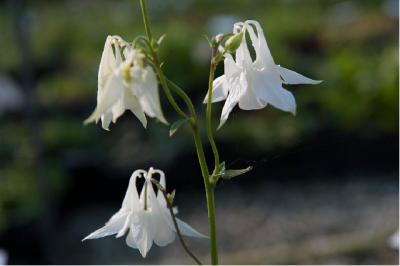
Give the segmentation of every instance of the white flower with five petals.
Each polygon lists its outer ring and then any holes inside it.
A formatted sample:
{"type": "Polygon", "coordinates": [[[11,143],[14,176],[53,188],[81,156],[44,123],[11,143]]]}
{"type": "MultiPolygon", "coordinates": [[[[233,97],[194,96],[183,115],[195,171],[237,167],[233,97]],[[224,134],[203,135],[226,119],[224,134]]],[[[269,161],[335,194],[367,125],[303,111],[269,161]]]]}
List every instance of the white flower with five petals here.
{"type": "MultiPolygon", "coordinates": [[[[233,29],[233,34],[238,34],[242,31],[247,31],[249,35],[256,54],[256,59],[253,61],[247,46],[245,34],[244,34],[240,45],[236,51],[235,59],[229,54],[225,54],[224,67],[224,74],[213,81],[213,93],[212,102],[216,102],[226,100],[221,115],[220,127],[224,124],[233,108],[238,104],[240,109],[247,110],[251,110],[264,108],[269,104],[279,109],[296,114],[296,102],[292,93],[282,87],[282,84],[317,84],[322,81],[313,80],[291,70],[287,69],[275,64],[269,49],[262,29],[260,25],[257,21],[248,20],[248,21],[236,23],[233,29]]],[[[204,102],[207,102],[207,95],[204,102]]]]}
{"type": "MultiPolygon", "coordinates": [[[[116,234],[117,238],[123,236],[128,232],[126,239],[127,245],[133,248],[139,249],[142,256],[145,258],[153,243],[153,242],[159,246],[165,246],[174,241],[176,232],[171,215],[161,191],[155,192],[151,180],[153,174],[159,174],[160,178],[160,185],[164,188],[166,187],[165,174],[160,170],[154,169],[151,167],[147,173],[145,170],[138,170],[134,171],[130,179],[128,188],[120,210],[112,216],[105,226],[97,230],[86,237],[82,240],[95,239],[116,234]],[[145,178],[145,182],[139,196],[136,184],[137,180],[142,174],[145,178]]],[[[186,223],[176,218],[177,225],[181,234],[187,236],[204,238],[205,236],[198,232],[186,223]]]]}
{"type": "Polygon", "coordinates": [[[157,77],[153,69],[149,66],[145,66],[144,60],[144,55],[141,51],[134,48],[128,43],[118,36],[108,36],[106,40],[100,63],[98,77],[98,83],[97,106],[95,110],[89,118],[85,120],[85,123],[97,122],[101,119],[103,128],[108,130],[111,121],[115,123],[118,118],[127,110],[131,110],[146,128],[147,120],[145,114],[150,117],[155,118],[166,124],[168,124],[162,113],[159,98],[157,77]]]}

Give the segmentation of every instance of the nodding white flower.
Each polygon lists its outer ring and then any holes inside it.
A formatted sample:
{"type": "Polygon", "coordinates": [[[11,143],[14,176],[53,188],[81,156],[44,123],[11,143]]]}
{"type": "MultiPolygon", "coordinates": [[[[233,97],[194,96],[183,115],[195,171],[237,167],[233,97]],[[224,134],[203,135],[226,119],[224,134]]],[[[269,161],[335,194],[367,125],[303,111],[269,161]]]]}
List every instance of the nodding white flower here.
{"type": "Polygon", "coordinates": [[[95,110],[88,119],[84,123],[98,122],[101,118],[103,128],[109,130],[110,121],[114,122],[127,110],[131,110],[145,128],[147,125],[147,120],[145,114],[150,117],[155,118],[166,124],[168,124],[162,113],[159,98],[157,77],[152,68],[144,63],[144,59],[145,55],[139,50],[134,48],[128,43],[118,36],[108,36],[106,40],[100,63],[98,77],[98,83],[97,106],[95,110]]]}
{"type": "MultiPolygon", "coordinates": [[[[282,84],[317,84],[322,81],[313,80],[293,71],[275,64],[269,49],[262,29],[260,25],[257,21],[249,20],[234,24],[233,33],[238,35],[245,31],[249,33],[250,38],[255,51],[256,58],[253,62],[246,41],[246,36],[244,33],[240,45],[236,51],[235,59],[229,54],[225,54],[224,67],[224,74],[213,81],[213,93],[212,102],[218,102],[226,99],[221,115],[220,128],[226,121],[230,113],[237,103],[240,109],[247,110],[260,109],[266,107],[268,103],[281,110],[290,112],[296,114],[296,104],[295,99],[292,93],[282,87],[282,84]]],[[[204,102],[207,102],[207,95],[204,102]]]]}
{"type": "MultiPolygon", "coordinates": [[[[160,183],[162,187],[166,187],[165,175],[163,171],[155,169],[151,167],[147,173],[145,170],[138,170],[134,171],[130,179],[128,188],[120,210],[112,216],[105,226],[97,230],[86,237],[82,241],[89,239],[95,239],[116,234],[117,238],[123,236],[128,232],[126,239],[126,244],[131,247],[138,249],[144,258],[152,246],[153,242],[159,246],[165,246],[174,241],[176,232],[171,215],[164,197],[161,191],[155,192],[151,180],[153,174],[158,174],[160,177],[160,183]],[[137,178],[143,175],[145,179],[143,187],[139,196],[136,184],[137,178]]],[[[176,219],[180,234],[192,237],[206,237],[191,227],[186,223],[177,218],[176,219]]],[[[176,208],[173,213],[177,213],[176,208]]]]}

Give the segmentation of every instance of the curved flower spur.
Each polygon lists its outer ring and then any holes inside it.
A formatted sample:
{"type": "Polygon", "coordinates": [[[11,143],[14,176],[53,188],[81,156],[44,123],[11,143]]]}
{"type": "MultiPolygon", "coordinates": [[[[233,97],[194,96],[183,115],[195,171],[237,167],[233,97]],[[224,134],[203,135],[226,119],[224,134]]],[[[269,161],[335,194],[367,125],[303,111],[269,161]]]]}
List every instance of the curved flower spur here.
{"type": "MultiPolygon", "coordinates": [[[[217,102],[226,100],[222,111],[219,128],[223,125],[228,118],[229,114],[238,103],[239,108],[245,110],[251,110],[265,108],[269,103],[276,108],[296,114],[296,102],[292,93],[282,87],[282,84],[317,84],[322,81],[313,80],[298,73],[275,64],[269,49],[264,35],[263,30],[258,22],[253,20],[246,20],[248,21],[235,23],[233,29],[233,34],[237,36],[242,36],[240,44],[236,50],[235,59],[228,53],[224,54],[224,74],[213,81],[213,93],[212,102],[217,102]],[[247,46],[245,31],[247,31],[256,54],[256,59],[253,61],[247,46]]],[[[207,101],[208,93],[204,101],[205,104],[207,101]]]]}
{"type": "MultiPolygon", "coordinates": [[[[161,187],[165,189],[166,185],[165,175],[163,171],[150,167],[149,171],[141,170],[134,171],[130,179],[127,191],[120,210],[112,216],[105,226],[95,231],[83,239],[82,241],[89,239],[95,239],[116,234],[116,238],[121,237],[127,233],[126,244],[132,248],[138,249],[144,258],[152,246],[153,242],[159,246],[165,246],[174,241],[176,230],[168,205],[160,189],[155,193],[152,182],[157,182],[161,187]],[[145,180],[139,197],[136,185],[137,179],[143,176],[145,180]],[[152,177],[155,173],[161,177],[159,182],[155,181],[152,177]]],[[[174,218],[178,227],[180,234],[192,237],[206,238],[206,237],[178,218],[174,218]]],[[[174,214],[178,213],[175,208],[174,214]]]]}

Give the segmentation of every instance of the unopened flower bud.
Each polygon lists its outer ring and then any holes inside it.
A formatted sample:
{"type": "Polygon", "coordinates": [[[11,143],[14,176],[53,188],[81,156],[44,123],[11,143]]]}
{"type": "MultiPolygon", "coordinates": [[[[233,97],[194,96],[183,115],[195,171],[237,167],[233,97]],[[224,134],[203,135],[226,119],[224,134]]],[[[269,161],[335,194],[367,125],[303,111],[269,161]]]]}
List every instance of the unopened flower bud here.
{"type": "Polygon", "coordinates": [[[216,42],[219,43],[221,42],[224,37],[224,34],[220,33],[216,35],[215,38],[216,42]]]}
{"type": "Polygon", "coordinates": [[[244,33],[243,29],[241,32],[230,37],[225,43],[225,48],[227,52],[232,53],[236,51],[240,45],[242,41],[244,33]]]}

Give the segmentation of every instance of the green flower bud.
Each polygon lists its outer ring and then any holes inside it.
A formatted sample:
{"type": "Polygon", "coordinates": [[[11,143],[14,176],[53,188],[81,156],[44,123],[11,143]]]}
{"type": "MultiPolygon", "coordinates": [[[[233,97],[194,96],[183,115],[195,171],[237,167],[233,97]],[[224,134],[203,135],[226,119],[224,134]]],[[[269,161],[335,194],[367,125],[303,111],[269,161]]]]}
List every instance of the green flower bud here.
{"type": "Polygon", "coordinates": [[[230,37],[225,43],[225,48],[227,52],[232,53],[236,51],[240,45],[242,41],[244,34],[244,30],[241,31],[241,32],[230,37]]]}

